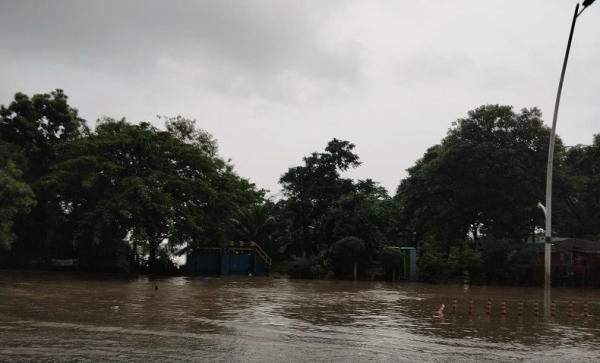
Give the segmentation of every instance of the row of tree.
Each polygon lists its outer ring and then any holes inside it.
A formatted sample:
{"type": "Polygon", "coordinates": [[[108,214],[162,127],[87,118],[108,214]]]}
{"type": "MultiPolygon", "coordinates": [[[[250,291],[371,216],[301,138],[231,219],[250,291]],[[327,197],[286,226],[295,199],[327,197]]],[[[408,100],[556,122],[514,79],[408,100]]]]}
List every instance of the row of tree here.
{"type": "MultiPolygon", "coordinates": [[[[189,119],[161,117],[166,127],[160,130],[148,123],[131,124],[124,120],[100,119],[92,132],[68,103],[67,96],[60,90],[30,97],[19,93],[9,105],[0,107],[0,244],[5,263],[25,265],[44,258],[79,258],[81,268],[94,270],[167,272],[172,266],[172,255],[228,240],[257,240],[274,259],[277,268],[295,277],[347,277],[380,273],[391,279],[401,272],[404,259],[398,246],[419,246],[421,277],[428,280],[454,279],[468,270],[472,277],[491,282],[531,282],[537,259],[529,241],[542,230],[544,217],[536,205],[544,196],[545,169],[549,130],[543,124],[540,111],[534,108],[515,113],[510,106],[487,105],[479,108],[453,123],[443,141],[433,146],[410,169],[393,196],[371,179],[355,180],[344,177],[344,172],[361,164],[352,143],[333,138],[322,151],[305,156],[301,165],[289,169],[280,178],[284,196],[278,200],[265,199],[265,192],[235,173],[231,164],[220,157],[215,139],[189,119]]],[[[565,146],[558,139],[555,158],[555,230],[558,235],[596,239],[600,238],[600,139],[597,135],[592,145],[565,146]]]]}
{"type": "Polygon", "coordinates": [[[160,130],[147,123],[131,124],[125,121],[106,118],[99,120],[94,131],[90,131],[75,109],[68,105],[66,95],[60,90],[30,97],[18,93],[11,104],[0,109],[0,149],[3,153],[1,174],[2,222],[2,242],[5,249],[10,247],[10,261],[20,264],[35,263],[36,259],[77,257],[84,268],[96,270],[123,271],[140,268],[155,272],[163,271],[169,264],[168,255],[181,249],[222,240],[227,232],[227,222],[235,210],[262,203],[264,194],[247,180],[238,176],[230,164],[218,157],[216,141],[207,133],[195,128],[194,122],[180,117],[165,119],[166,131],[160,130]]]}

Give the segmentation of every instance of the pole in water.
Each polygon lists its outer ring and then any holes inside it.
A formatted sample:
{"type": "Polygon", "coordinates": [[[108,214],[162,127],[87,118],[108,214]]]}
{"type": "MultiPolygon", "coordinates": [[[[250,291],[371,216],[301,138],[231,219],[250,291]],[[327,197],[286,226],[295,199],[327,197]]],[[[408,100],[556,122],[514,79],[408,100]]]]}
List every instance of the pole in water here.
{"type": "Polygon", "coordinates": [[[585,319],[586,318],[589,316],[588,311],[588,302],[586,302],[588,301],[584,302],[583,306],[583,310],[582,315],[585,319]]]}
{"type": "Polygon", "coordinates": [[[556,317],[556,306],[555,302],[551,302],[550,309],[550,314],[552,317],[556,317]]]}
{"type": "Polygon", "coordinates": [[[544,315],[545,317],[549,317],[552,316],[551,292],[550,287],[546,286],[544,292],[544,303],[543,301],[544,315]]]}
{"type": "Polygon", "coordinates": [[[538,302],[535,302],[534,305],[533,309],[534,313],[534,316],[537,317],[539,316],[539,306],[538,302]]]}
{"type": "Polygon", "coordinates": [[[506,303],[504,300],[501,304],[501,315],[504,316],[506,315],[506,303]]]}
{"type": "Polygon", "coordinates": [[[567,314],[569,318],[573,316],[573,306],[574,302],[572,301],[570,301],[568,307],[568,312],[567,314]]]}
{"type": "Polygon", "coordinates": [[[489,299],[487,301],[485,314],[489,316],[490,314],[491,316],[491,309],[492,301],[493,300],[489,299]]]}
{"type": "Polygon", "coordinates": [[[451,312],[452,314],[456,314],[457,312],[457,299],[453,299],[452,308],[451,312]]]}
{"type": "Polygon", "coordinates": [[[471,315],[473,314],[473,301],[471,298],[469,301],[468,310],[468,314],[471,315]]]}
{"type": "Polygon", "coordinates": [[[519,317],[522,317],[523,316],[524,304],[522,301],[520,302],[519,302],[517,310],[519,311],[517,313],[519,317]]]}
{"type": "Polygon", "coordinates": [[[445,304],[442,303],[434,316],[435,317],[443,317],[443,312],[445,308],[445,304]]]}

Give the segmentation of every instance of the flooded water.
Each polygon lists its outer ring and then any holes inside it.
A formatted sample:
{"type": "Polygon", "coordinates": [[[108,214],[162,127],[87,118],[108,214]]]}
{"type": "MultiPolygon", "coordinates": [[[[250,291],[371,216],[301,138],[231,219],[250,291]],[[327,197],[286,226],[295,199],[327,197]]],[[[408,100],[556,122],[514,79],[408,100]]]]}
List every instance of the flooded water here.
{"type": "Polygon", "coordinates": [[[168,278],[152,280],[141,278],[125,280],[53,273],[0,271],[0,361],[254,361],[483,361],[600,361],[600,290],[554,290],[557,307],[556,317],[546,319],[534,316],[534,304],[542,300],[542,290],[537,288],[499,288],[448,286],[407,283],[312,281],[260,278],[168,278]],[[589,301],[589,317],[582,316],[584,301],[589,301]],[[442,302],[447,306],[441,318],[435,314],[442,302]],[[457,299],[457,314],[451,314],[452,299],[457,299]],[[490,314],[486,314],[487,299],[493,299],[490,314]],[[574,300],[573,314],[569,314],[568,302],[574,300]],[[517,305],[523,301],[523,315],[519,316],[517,305]],[[501,314],[501,304],[506,301],[506,315],[501,314]],[[468,305],[472,298],[474,307],[470,315],[468,305]]]}

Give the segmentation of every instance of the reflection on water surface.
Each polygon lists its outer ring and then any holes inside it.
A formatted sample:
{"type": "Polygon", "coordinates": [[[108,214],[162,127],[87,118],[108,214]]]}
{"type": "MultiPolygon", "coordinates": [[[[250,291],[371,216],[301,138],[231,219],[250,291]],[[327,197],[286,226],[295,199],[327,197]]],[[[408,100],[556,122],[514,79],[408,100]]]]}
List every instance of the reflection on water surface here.
{"type": "Polygon", "coordinates": [[[0,271],[0,360],[169,361],[185,360],[208,361],[392,361],[519,361],[523,360],[546,361],[600,361],[600,290],[559,289],[553,292],[558,306],[557,317],[547,320],[534,316],[534,302],[541,303],[542,291],[537,288],[484,287],[440,286],[428,284],[330,281],[302,281],[260,278],[165,278],[151,281],[147,278],[124,280],[76,275],[33,272],[0,271]],[[436,317],[435,313],[441,303],[447,305],[444,317],[436,317]],[[584,301],[589,302],[590,317],[582,317],[584,301]],[[454,316],[449,308],[456,297],[459,312],[454,316]],[[484,313],[487,299],[493,300],[491,315],[484,313]],[[507,315],[500,315],[500,304],[504,300],[507,305],[507,315]],[[568,304],[574,300],[573,316],[568,317],[568,304]],[[468,301],[473,299],[473,315],[468,314],[468,301]],[[523,302],[523,316],[518,316],[518,305],[523,302]]]}

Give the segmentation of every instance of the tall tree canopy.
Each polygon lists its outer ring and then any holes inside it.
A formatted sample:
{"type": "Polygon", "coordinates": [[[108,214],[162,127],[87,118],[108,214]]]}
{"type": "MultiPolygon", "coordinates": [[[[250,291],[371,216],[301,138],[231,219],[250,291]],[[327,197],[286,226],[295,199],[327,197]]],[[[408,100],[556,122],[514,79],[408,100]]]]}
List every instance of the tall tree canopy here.
{"type": "Polygon", "coordinates": [[[22,180],[22,171],[17,165],[25,159],[14,150],[14,145],[10,145],[0,140],[0,250],[5,250],[10,247],[15,238],[12,228],[14,223],[15,217],[20,213],[27,213],[35,203],[34,195],[30,186],[22,180]]]}
{"type": "Polygon", "coordinates": [[[600,135],[595,135],[592,145],[579,145],[568,148],[560,169],[558,170],[560,183],[557,189],[557,204],[555,208],[557,216],[553,220],[555,224],[555,230],[563,236],[596,239],[600,238],[600,135]]]}
{"type": "Polygon", "coordinates": [[[93,134],[66,145],[61,149],[61,161],[55,165],[45,184],[55,193],[66,217],[76,225],[75,240],[86,245],[85,251],[97,250],[101,253],[114,253],[123,247],[126,237],[135,249],[141,247],[148,253],[150,269],[155,265],[159,246],[164,241],[169,241],[171,247],[186,245],[192,246],[204,243],[217,243],[223,239],[226,222],[232,212],[240,205],[253,204],[261,198],[261,193],[251,184],[234,173],[230,165],[208,153],[196,143],[186,143],[181,135],[159,130],[146,123],[132,125],[123,120],[106,119],[101,121],[93,134]]]}
{"type": "MultiPolygon", "coordinates": [[[[342,243],[336,245],[336,241],[346,241],[349,237],[361,241],[362,253],[356,263],[362,267],[369,266],[384,244],[391,243],[395,237],[392,232],[396,229],[393,217],[394,203],[385,189],[371,179],[355,181],[349,178],[343,178],[342,173],[352,167],[360,166],[359,157],[353,151],[354,145],[347,141],[332,139],[322,153],[314,153],[304,158],[304,165],[291,168],[280,179],[286,198],[280,203],[283,207],[281,217],[288,221],[288,226],[285,230],[289,232],[287,255],[321,256],[323,262],[330,271],[337,270],[338,276],[345,276],[336,264],[344,259],[338,258],[351,251],[344,252],[346,244],[342,243]]],[[[294,266],[306,262],[315,261],[315,258],[294,260],[294,266]]],[[[310,270],[298,275],[315,275],[310,270]]]]}
{"type": "Polygon", "coordinates": [[[30,181],[43,175],[54,161],[56,150],[53,146],[76,139],[88,131],[84,120],[79,117],[77,109],[71,107],[68,103],[68,98],[62,90],[58,89],[48,94],[37,94],[30,98],[22,93],[17,93],[8,107],[0,106],[0,139],[18,147],[29,160],[25,176],[30,181]]]}
{"type": "Polygon", "coordinates": [[[297,249],[302,255],[318,253],[319,248],[315,239],[314,232],[321,218],[329,207],[342,196],[353,191],[353,184],[351,179],[341,178],[340,173],[360,164],[359,157],[353,153],[354,145],[347,141],[333,139],[328,144],[323,153],[313,153],[303,159],[304,165],[291,168],[280,178],[284,193],[287,198],[287,208],[291,213],[291,229],[299,243],[297,249]]]}
{"type": "Polygon", "coordinates": [[[188,119],[179,115],[174,117],[159,116],[159,119],[164,120],[167,131],[180,140],[187,143],[194,145],[195,147],[211,156],[217,156],[218,152],[218,142],[210,133],[205,130],[196,127],[196,120],[188,119]]]}
{"type": "Polygon", "coordinates": [[[22,209],[15,219],[14,229],[18,237],[14,247],[19,252],[30,255],[47,254],[52,244],[66,238],[56,226],[61,224],[61,213],[55,204],[48,202],[51,198],[44,187],[40,185],[40,179],[47,174],[51,166],[55,163],[57,155],[57,146],[72,141],[86,134],[88,130],[84,120],[78,116],[78,111],[68,104],[68,98],[62,90],[58,89],[48,94],[37,94],[31,97],[21,93],[16,94],[13,101],[7,106],[0,106],[0,140],[8,145],[14,155],[19,155],[20,162],[19,167],[23,182],[27,183],[35,195],[35,207],[22,209]]]}
{"type": "MultiPolygon", "coordinates": [[[[524,240],[535,232],[535,228],[541,224],[542,216],[536,205],[544,196],[546,158],[549,130],[544,126],[538,109],[524,109],[519,113],[515,113],[510,106],[486,105],[469,112],[467,117],[457,121],[439,145],[431,147],[415,165],[408,169],[409,175],[399,186],[396,197],[402,207],[406,220],[412,223],[414,230],[421,235],[427,233],[444,242],[447,249],[454,241],[470,238],[477,240],[481,234],[492,235],[497,237],[524,240]]],[[[562,142],[557,141],[557,162],[562,152],[562,142]]]]}

